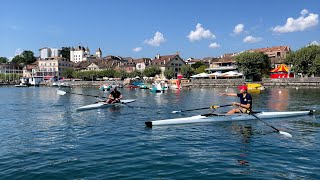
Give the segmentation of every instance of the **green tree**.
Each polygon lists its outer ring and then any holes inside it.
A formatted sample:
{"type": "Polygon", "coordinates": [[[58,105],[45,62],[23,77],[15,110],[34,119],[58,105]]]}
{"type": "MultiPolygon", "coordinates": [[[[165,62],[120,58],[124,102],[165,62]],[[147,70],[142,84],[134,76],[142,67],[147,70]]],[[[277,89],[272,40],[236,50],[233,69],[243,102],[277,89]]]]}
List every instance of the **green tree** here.
{"type": "Polygon", "coordinates": [[[194,74],[195,70],[194,72],[194,69],[189,66],[185,65],[184,64],[181,68],[181,72],[180,73],[184,76],[182,77],[189,78],[190,78],[190,76],[194,74]]]}
{"type": "Polygon", "coordinates": [[[34,54],[32,51],[26,50],[24,51],[23,52],[23,53],[19,55],[17,55],[12,59],[12,63],[16,63],[19,64],[21,63],[26,64],[30,64],[36,61],[36,57],[35,59],[34,54]]]}
{"type": "Polygon", "coordinates": [[[205,72],[205,68],[206,69],[209,67],[207,65],[203,65],[197,68],[196,69],[195,71],[197,74],[205,72]]]}
{"type": "Polygon", "coordinates": [[[316,56],[315,60],[314,60],[312,65],[310,69],[309,68],[309,73],[312,74],[320,74],[320,54],[316,56]]]}
{"type": "Polygon", "coordinates": [[[300,73],[303,75],[301,76],[306,76],[314,74],[318,72],[319,72],[318,62],[318,58],[320,55],[320,46],[315,45],[311,45],[311,46],[304,47],[300,49],[295,52],[290,53],[286,58],[285,63],[293,65],[292,68],[292,70],[296,73],[300,73]]]}
{"type": "Polygon", "coordinates": [[[238,69],[248,78],[258,79],[260,80],[263,75],[268,75],[271,68],[271,63],[267,55],[262,53],[263,52],[244,52],[246,53],[242,53],[236,56],[235,59],[237,63],[238,69]]]}
{"type": "Polygon", "coordinates": [[[23,63],[24,63],[25,60],[24,59],[21,55],[16,55],[12,60],[11,62],[14,63],[18,64],[23,63]]]}
{"type": "Polygon", "coordinates": [[[147,77],[154,77],[159,74],[161,74],[161,69],[158,67],[150,67],[146,68],[143,72],[143,76],[144,75],[147,77]]]}
{"type": "Polygon", "coordinates": [[[23,51],[22,55],[25,61],[25,64],[30,64],[36,61],[36,57],[35,59],[34,54],[32,51],[26,50],[27,51],[23,51]]]}
{"type": "Polygon", "coordinates": [[[0,57],[0,63],[7,63],[8,61],[9,60],[5,57],[0,57]]]}
{"type": "Polygon", "coordinates": [[[195,69],[196,69],[200,67],[205,65],[205,63],[201,61],[198,61],[190,66],[195,69]]]}
{"type": "Polygon", "coordinates": [[[67,69],[66,69],[62,72],[62,76],[65,78],[73,78],[74,70],[69,68],[67,69]]]}
{"type": "Polygon", "coordinates": [[[61,49],[61,53],[62,57],[67,58],[65,59],[70,60],[70,47],[62,47],[61,49]]]}
{"type": "Polygon", "coordinates": [[[129,76],[129,77],[133,78],[138,76],[141,77],[142,76],[142,72],[137,70],[134,71],[128,74],[129,76]]]}
{"type": "Polygon", "coordinates": [[[173,79],[171,78],[175,77],[176,74],[174,70],[172,69],[166,69],[164,72],[164,76],[168,79],[173,79]]]}
{"type": "Polygon", "coordinates": [[[123,79],[127,77],[128,77],[128,73],[126,71],[122,70],[118,71],[116,71],[114,75],[116,78],[120,78],[123,79]]]}

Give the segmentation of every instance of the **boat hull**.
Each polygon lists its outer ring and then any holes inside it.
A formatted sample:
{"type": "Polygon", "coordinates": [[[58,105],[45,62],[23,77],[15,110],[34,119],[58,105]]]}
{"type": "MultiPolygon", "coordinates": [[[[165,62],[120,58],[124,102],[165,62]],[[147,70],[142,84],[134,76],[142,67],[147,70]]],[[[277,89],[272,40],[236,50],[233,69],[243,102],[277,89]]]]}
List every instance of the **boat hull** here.
{"type": "MultiPolygon", "coordinates": [[[[234,114],[230,115],[220,114],[205,114],[203,115],[198,115],[189,117],[181,118],[158,120],[145,122],[146,126],[148,127],[164,125],[186,124],[196,123],[215,122],[236,121],[249,120],[253,120],[257,119],[253,116],[248,114],[234,114]]],[[[255,113],[256,116],[262,119],[282,118],[287,117],[292,117],[308,115],[313,113],[313,111],[290,111],[288,112],[263,112],[255,113]]]]}
{"type": "Polygon", "coordinates": [[[100,102],[93,104],[88,105],[80,107],[75,110],[79,111],[82,111],[95,109],[106,108],[120,106],[127,106],[125,105],[136,101],[136,99],[129,99],[127,100],[121,100],[120,103],[109,104],[104,102],[100,102]]]}

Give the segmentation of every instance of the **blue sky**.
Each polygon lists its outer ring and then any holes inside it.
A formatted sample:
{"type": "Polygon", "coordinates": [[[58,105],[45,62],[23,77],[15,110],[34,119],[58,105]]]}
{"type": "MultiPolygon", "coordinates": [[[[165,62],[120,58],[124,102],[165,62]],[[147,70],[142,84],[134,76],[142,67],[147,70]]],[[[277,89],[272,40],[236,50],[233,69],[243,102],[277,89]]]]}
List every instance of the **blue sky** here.
{"type": "Polygon", "coordinates": [[[222,1],[204,0],[92,0],[57,0],[53,1],[33,0],[2,0],[1,4],[0,19],[0,56],[12,57],[24,50],[32,50],[38,57],[40,47],[59,48],[65,46],[76,46],[81,45],[90,47],[91,53],[96,51],[99,46],[102,50],[103,55],[116,55],[135,58],[146,57],[153,58],[156,54],[167,55],[179,52],[182,58],[192,57],[196,58],[215,57],[227,53],[237,52],[249,49],[276,46],[287,45],[296,50],[312,42],[320,44],[320,29],[319,25],[320,3],[316,0],[267,0],[263,1],[255,0],[226,0],[222,1]]]}

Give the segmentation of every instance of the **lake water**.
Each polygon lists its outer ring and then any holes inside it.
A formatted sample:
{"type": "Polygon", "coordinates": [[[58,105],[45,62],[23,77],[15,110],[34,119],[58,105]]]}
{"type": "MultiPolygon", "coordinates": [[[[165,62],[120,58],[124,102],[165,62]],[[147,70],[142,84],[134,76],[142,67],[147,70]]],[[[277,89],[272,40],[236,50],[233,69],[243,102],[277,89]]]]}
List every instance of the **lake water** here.
{"type": "MultiPolygon", "coordinates": [[[[269,124],[292,134],[293,138],[287,138],[273,131],[273,129],[256,120],[237,122],[225,122],[201,124],[161,126],[150,129],[145,127],[144,121],[189,116],[208,112],[210,110],[194,111],[182,114],[171,114],[170,111],[207,107],[211,105],[223,105],[239,100],[233,97],[219,97],[218,92],[237,92],[232,88],[196,88],[180,90],[170,90],[163,94],[157,94],[144,90],[119,89],[127,99],[138,99],[130,105],[136,108],[123,107],[76,112],[76,108],[93,103],[98,99],[92,97],[69,94],[62,96],[57,95],[55,88],[42,87],[38,88],[7,88],[0,88],[0,179],[7,179],[220,179],[224,178],[241,179],[320,179],[319,173],[320,169],[320,116],[316,115],[268,120],[269,124]]],[[[278,111],[315,109],[320,111],[320,89],[284,89],[274,88],[265,90],[258,93],[252,93],[255,110],[278,111]]],[[[96,95],[101,94],[97,88],[72,88],[70,92],[96,95]]],[[[217,113],[227,111],[230,107],[218,109],[217,113]]]]}

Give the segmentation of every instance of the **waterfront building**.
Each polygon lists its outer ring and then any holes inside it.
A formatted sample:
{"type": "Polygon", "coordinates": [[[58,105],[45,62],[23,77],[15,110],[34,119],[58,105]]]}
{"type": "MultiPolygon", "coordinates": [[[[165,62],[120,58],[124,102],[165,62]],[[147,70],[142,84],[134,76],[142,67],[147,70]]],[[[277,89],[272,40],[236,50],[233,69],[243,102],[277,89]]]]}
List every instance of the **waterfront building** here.
{"type": "Polygon", "coordinates": [[[38,71],[36,71],[35,75],[37,76],[41,76],[45,79],[43,80],[47,80],[54,77],[61,78],[62,76],[63,71],[67,69],[73,69],[74,67],[74,63],[67,59],[63,57],[50,57],[52,58],[39,59],[38,62],[38,67],[39,67],[38,71]]]}
{"type": "Polygon", "coordinates": [[[39,49],[40,53],[40,59],[43,59],[53,57],[60,57],[61,55],[61,50],[56,48],[42,47],[44,48],[41,48],[39,49]]]}
{"type": "Polygon", "coordinates": [[[1,64],[0,62],[0,74],[4,74],[4,79],[0,79],[0,82],[6,82],[17,81],[20,79],[18,78],[23,72],[22,68],[20,65],[11,63],[5,63],[1,64]]]}
{"type": "Polygon", "coordinates": [[[76,63],[83,61],[91,60],[96,59],[98,59],[102,58],[102,52],[100,48],[97,49],[94,55],[90,55],[90,50],[88,47],[84,48],[83,46],[79,46],[75,48],[73,46],[70,50],[70,61],[76,63]]]}
{"type": "Polygon", "coordinates": [[[144,71],[147,66],[151,65],[151,59],[149,58],[139,58],[141,59],[136,59],[133,61],[135,64],[135,69],[142,72],[143,71],[144,71]]]}
{"type": "Polygon", "coordinates": [[[75,70],[82,71],[89,71],[102,70],[111,69],[115,69],[119,68],[120,64],[119,60],[117,59],[109,59],[106,58],[102,59],[95,59],[88,61],[82,61],[75,64],[75,70]]]}
{"type": "Polygon", "coordinates": [[[204,59],[197,59],[190,57],[186,60],[186,64],[190,66],[198,62],[200,62],[204,63],[204,64],[209,66],[209,65],[211,61],[211,58],[210,60],[204,59]]]}
{"type": "Polygon", "coordinates": [[[234,58],[236,54],[234,53],[230,54],[225,54],[223,55],[219,58],[212,60],[209,66],[210,67],[204,70],[209,71],[209,73],[224,73],[230,71],[238,71],[238,68],[236,62],[234,58]]]}
{"type": "Polygon", "coordinates": [[[175,78],[180,71],[182,66],[186,64],[184,60],[179,56],[179,53],[175,53],[177,54],[161,56],[159,55],[161,54],[157,54],[155,58],[151,61],[151,65],[160,68],[162,72],[160,75],[161,78],[164,78],[164,71],[167,70],[172,69],[175,73],[175,78]]]}
{"type": "Polygon", "coordinates": [[[267,55],[271,61],[271,63],[272,67],[276,68],[281,65],[284,61],[286,57],[291,51],[290,47],[288,46],[276,46],[272,47],[262,48],[248,50],[248,52],[261,52],[267,55]]]}
{"type": "Polygon", "coordinates": [[[121,68],[119,69],[126,71],[124,72],[130,73],[136,70],[136,63],[132,62],[123,62],[125,63],[121,63],[119,67],[121,68]]]}
{"type": "Polygon", "coordinates": [[[27,65],[23,67],[23,77],[29,78],[30,77],[36,76],[36,72],[39,71],[39,63],[40,62],[36,61],[31,64],[27,65]]]}

